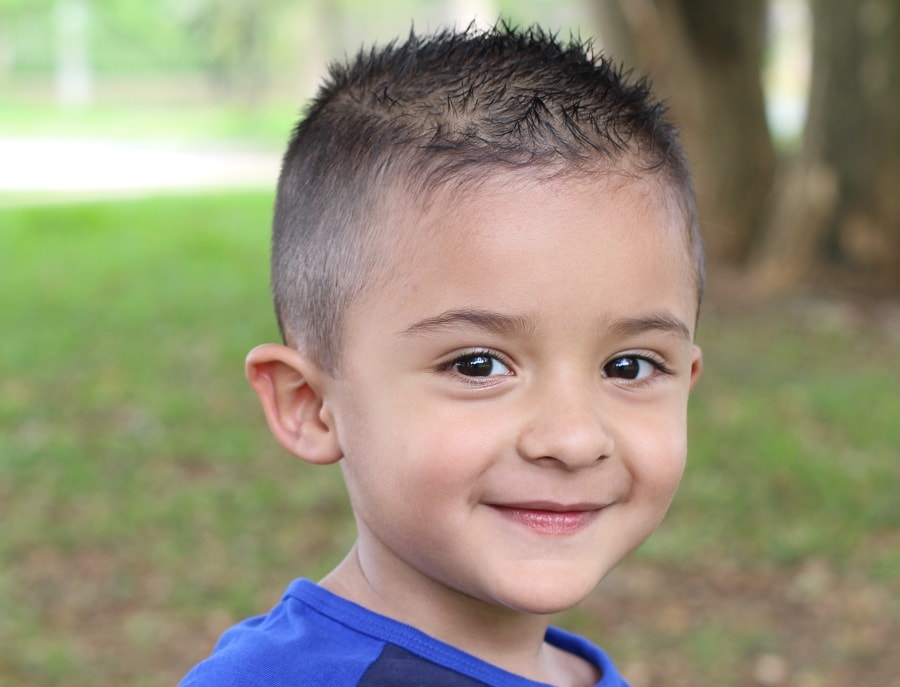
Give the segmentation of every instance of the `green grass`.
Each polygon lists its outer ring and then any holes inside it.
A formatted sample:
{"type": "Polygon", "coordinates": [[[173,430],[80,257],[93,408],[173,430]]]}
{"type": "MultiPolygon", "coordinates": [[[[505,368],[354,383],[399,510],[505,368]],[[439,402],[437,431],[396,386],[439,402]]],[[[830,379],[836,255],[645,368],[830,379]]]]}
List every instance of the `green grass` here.
{"type": "MultiPolygon", "coordinates": [[[[0,209],[0,426],[0,497],[4,522],[0,547],[0,684],[11,685],[173,684],[229,623],[272,605],[291,576],[317,577],[338,561],[354,533],[336,469],[305,466],[277,449],[242,373],[244,355],[256,343],[277,339],[267,288],[270,194],[232,194],[0,209]]],[[[821,561],[840,574],[895,590],[900,568],[896,544],[900,518],[896,487],[900,480],[900,389],[896,372],[896,335],[872,321],[843,323],[814,310],[787,307],[739,316],[712,307],[700,326],[707,368],[691,404],[691,458],[685,481],[669,519],[638,555],[638,564],[662,571],[750,570],[791,577],[805,561],[821,561]]],[[[638,613],[630,633],[610,643],[626,656],[677,645],[679,657],[703,669],[738,666],[744,653],[767,642],[763,620],[741,621],[742,633],[730,640],[717,621],[683,636],[640,627],[653,613],[638,613]]],[[[600,612],[589,606],[569,620],[590,630],[600,612]]]]}
{"type": "MultiPolygon", "coordinates": [[[[109,666],[93,666],[82,625],[95,613],[115,620],[176,611],[181,623],[222,603],[236,616],[256,612],[270,602],[274,585],[283,584],[289,557],[322,543],[320,535],[303,542],[303,530],[340,508],[329,471],[297,475],[296,464],[278,454],[242,372],[244,355],[255,344],[277,338],[267,290],[267,253],[270,195],[237,194],[105,204],[6,209],[0,212],[0,318],[6,336],[0,337],[0,460],[4,534],[0,551],[0,684],[53,684],[58,672],[67,684],[107,684],[109,666]]],[[[148,621],[135,639],[139,654],[165,642],[165,627],[148,621]]],[[[323,563],[311,562],[311,571],[322,570],[323,563]]],[[[158,671],[149,657],[143,668],[158,671]]]]}

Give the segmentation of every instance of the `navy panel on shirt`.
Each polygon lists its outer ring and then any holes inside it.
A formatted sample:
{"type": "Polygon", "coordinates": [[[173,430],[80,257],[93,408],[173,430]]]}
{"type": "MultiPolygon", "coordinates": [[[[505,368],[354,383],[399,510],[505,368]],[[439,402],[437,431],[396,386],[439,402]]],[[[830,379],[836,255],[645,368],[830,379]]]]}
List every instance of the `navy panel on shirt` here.
{"type": "Polygon", "coordinates": [[[419,687],[425,685],[429,687],[488,687],[485,683],[468,677],[457,672],[426,660],[396,645],[388,644],[377,660],[369,668],[358,683],[358,687],[395,687],[412,686],[419,687]]]}

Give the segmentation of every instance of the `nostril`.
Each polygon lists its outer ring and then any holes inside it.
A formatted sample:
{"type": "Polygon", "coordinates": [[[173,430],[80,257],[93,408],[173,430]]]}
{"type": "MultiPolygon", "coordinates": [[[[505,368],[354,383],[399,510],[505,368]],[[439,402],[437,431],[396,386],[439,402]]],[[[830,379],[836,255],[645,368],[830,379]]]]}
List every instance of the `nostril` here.
{"type": "Polygon", "coordinates": [[[600,421],[593,417],[583,415],[579,418],[570,415],[566,420],[546,418],[544,422],[533,424],[523,431],[519,443],[519,453],[523,458],[542,465],[560,465],[570,469],[577,469],[595,464],[610,456],[614,449],[614,441],[612,435],[600,421]]]}

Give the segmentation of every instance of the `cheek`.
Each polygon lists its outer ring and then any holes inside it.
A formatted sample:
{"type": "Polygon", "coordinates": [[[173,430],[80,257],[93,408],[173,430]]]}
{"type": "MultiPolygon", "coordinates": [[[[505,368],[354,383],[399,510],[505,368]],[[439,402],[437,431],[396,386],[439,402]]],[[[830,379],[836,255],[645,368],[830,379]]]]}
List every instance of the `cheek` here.
{"type": "Polygon", "coordinates": [[[348,487],[360,508],[369,494],[377,504],[385,494],[395,495],[391,509],[406,511],[425,507],[455,493],[464,493],[466,488],[484,469],[491,455],[495,437],[485,416],[476,416],[470,413],[455,413],[444,407],[436,409],[420,398],[418,402],[408,402],[409,396],[398,392],[390,397],[383,397],[378,403],[358,404],[347,408],[342,415],[343,425],[349,429],[341,442],[344,453],[343,465],[348,487]]]}
{"type": "Polygon", "coordinates": [[[468,412],[455,412],[445,407],[438,410],[420,406],[409,411],[423,415],[422,421],[407,429],[391,446],[402,444],[402,450],[394,455],[396,470],[404,475],[409,482],[408,486],[430,494],[439,501],[442,495],[454,492],[463,493],[496,459],[499,451],[498,444],[502,443],[496,422],[492,422],[490,414],[475,414],[468,412]]]}
{"type": "Polygon", "coordinates": [[[684,422],[664,422],[658,416],[640,424],[631,433],[623,453],[636,488],[646,497],[652,498],[667,506],[678,487],[686,464],[687,446],[686,426],[684,422]]]}

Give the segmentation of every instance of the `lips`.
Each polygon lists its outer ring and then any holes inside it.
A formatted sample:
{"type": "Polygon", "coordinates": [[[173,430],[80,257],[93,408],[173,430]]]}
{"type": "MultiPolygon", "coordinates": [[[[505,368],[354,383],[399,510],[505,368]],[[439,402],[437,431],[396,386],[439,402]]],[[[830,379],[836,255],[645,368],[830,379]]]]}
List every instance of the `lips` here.
{"type": "Polygon", "coordinates": [[[578,505],[569,506],[558,504],[529,504],[525,505],[495,505],[491,507],[506,518],[539,534],[563,536],[573,534],[587,527],[599,514],[601,510],[600,506],[578,505]]]}

